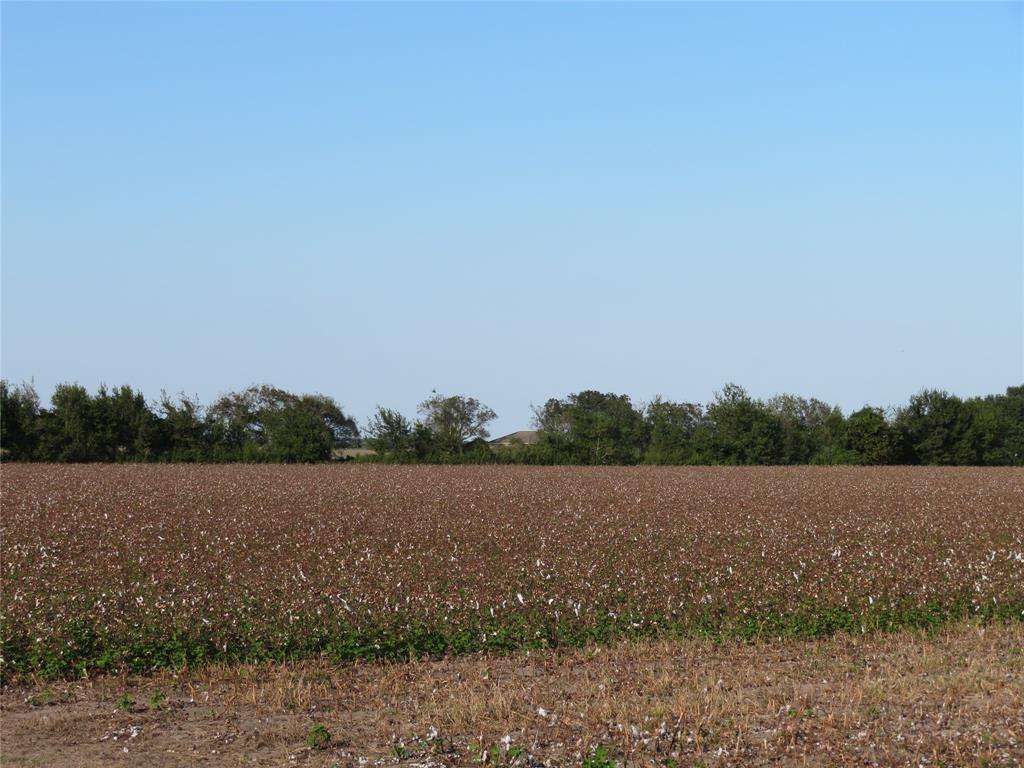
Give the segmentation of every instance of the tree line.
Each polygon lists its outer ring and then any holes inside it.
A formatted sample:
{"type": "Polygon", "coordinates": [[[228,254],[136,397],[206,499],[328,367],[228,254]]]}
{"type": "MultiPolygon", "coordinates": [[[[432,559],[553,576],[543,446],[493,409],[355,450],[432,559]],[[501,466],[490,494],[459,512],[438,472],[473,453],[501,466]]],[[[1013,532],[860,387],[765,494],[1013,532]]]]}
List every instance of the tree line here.
{"type": "Polygon", "coordinates": [[[264,384],[224,395],[208,407],[183,394],[174,399],[164,394],[154,406],[128,385],[110,389],[102,385],[94,395],[78,384],[57,385],[48,408],[43,408],[33,386],[24,383],[15,387],[4,381],[0,383],[0,445],[5,459],[20,461],[68,462],[314,462],[330,459],[334,448],[358,444],[359,436],[357,425],[332,398],[321,395],[298,395],[264,384]]]}
{"type": "Polygon", "coordinates": [[[294,394],[267,384],[225,394],[208,406],[183,395],[173,398],[165,394],[154,404],[127,385],[112,389],[101,386],[94,395],[78,384],[59,384],[46,408],[31,385],[0,382],[0,451],[5,460],[63,462],[315,462],[331,460],[347,448],[366,447],[374,451],[356,460],[413,463],[630,464],[855,464],[1024,465],[1024,386],[1009,387],[1004,394],[964,399],[940,390],[922,390],[905,405],[888,411],[870,405],[845,416],[840,408],[817,399],[785,394],[762,400],[751,397],[740,385],[726,384],[708,404],[677,403],[659,397],[637,406],[625,395],[588,390],[553,399],[534,409],[535,441],[496,448],[486,443],[495,412],[474,397],[433,393],[419,405],[416,419],[380,405],[362,430],[333,398],[318,394],[294,394]]]}

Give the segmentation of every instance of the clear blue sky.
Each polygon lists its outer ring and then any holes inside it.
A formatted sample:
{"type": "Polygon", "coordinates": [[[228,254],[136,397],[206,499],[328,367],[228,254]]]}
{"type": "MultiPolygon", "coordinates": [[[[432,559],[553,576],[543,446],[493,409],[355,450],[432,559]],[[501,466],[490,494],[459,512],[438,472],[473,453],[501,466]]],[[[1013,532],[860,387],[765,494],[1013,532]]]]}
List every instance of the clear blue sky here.
{"type": "Polygon", "coordinates": [[[2,11],[2,374],[10,380],[33,379],[45,399],[58,381],[129,383],[156,399],[161,388],[213,397],[258,381],[333,395],[362,422],[378,402],[412,413],[430,390],[475,395],[499,412],[494,434],[529,426],[530,404],[587,388],[702,402],[729,380],[761,397],[788,390],[852,407],[896,404],[926,385],[973,396],[1024,381],[1022,197],[1022,4],[345,5],[341,4],[3,4],[2,11]]]}

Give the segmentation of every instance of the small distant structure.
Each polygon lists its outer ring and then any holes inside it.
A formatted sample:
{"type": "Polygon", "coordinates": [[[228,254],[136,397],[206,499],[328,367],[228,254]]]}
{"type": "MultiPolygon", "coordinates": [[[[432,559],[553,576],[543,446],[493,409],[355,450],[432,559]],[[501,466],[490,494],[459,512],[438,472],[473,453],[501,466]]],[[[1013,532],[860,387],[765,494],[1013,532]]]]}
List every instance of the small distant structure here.
{"type": "Polygon", "coordinates": [[[332,452],[332,459],[336,461],[349,461],[358,458],[376,455],[377,451],[367,448],[335,448],[332,452]]]}
{"type": "Polygon", "coordinates": [[[490,440],[488,444],[491,448],[498,449],[512,447],[518,445],[532,445],[537,443],[539,435],[538,431],[528,430],[522,430],[490,440]]]}

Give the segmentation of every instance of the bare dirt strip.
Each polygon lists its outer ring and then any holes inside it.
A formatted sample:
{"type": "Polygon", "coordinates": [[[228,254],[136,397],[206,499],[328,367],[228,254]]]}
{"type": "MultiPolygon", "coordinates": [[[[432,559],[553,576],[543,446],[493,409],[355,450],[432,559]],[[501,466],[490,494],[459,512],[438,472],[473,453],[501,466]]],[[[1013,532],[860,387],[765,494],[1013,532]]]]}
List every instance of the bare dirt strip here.
{"type": "Polygon", "coordinates": [[[136,677],[103,676],[89,681],[9,685],[1,694],[3,766],[151,766],[580,765],[600,746],[621,765],[684,766],[806,765],[811,766],[1020,766],[1024,757],[1024,623],[983,627],[960,625],[933,635],[902,633],[752,643],[689,641],[620,644],[565,651],[546,650],[495,657],[473,655],[444,660],[336,665],[318,662],[277,665],[216,667],[197,672],[136,677]],[[330,742],[313,750],[305,741],[317,723],[329,730],[330,742]]]}

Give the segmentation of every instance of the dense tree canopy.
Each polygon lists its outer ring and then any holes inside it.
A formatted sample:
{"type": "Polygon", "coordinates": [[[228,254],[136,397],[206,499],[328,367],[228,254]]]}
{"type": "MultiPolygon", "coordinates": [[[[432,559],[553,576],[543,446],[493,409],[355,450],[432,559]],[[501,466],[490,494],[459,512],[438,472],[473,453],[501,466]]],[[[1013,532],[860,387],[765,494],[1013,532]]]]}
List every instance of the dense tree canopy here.
{"type": "Polygon", "coordinates": [[[851,415],[846,422],[845,429],[841,442],[844,449],[849,452],[849,457],[852,462],[862,464],[892,464],[900,457],[901,438],[898,429],[886,420],[884,413],[880,408],[865,407],[851,415]]]}
{"type": "Polygon", "coordinates": [[[644,415],[647,443],[644,458],[645,462],[655,464],[683,464],[695,462],[701,454],[700,439],[705,437],[705,429],[702,409],[698,405],[665,401],[658,395],[647,405],[644,415]]]}
{"type": "Polygon", "coordinates": [[[195,399],[182,395],[174,399],[163,393],[159,403],[151,407],[141,393],[124,386],[109,390],[102,385],[94,396],[78,384],[57,385],[49,408],[41,408],[34,390],[26,384],[14,389],[3,381],[0,418],[4,456],[9,459],[66,462],[113,461],[191,461],[315,462],[331,459],[333,449],[358,443],[359,436],[355,421],[346,415],[333,399],[320,395],[297,395],[265,384],[225,394],[207,409],[195,399]]]}
{"type": "Polygon", "coordinates": [[[460,395],[446,396],[435,392],[420,404],[418,410],[423,417],[423,423],[432,433],[437,451],[442,454],[452,455],[463,454],[467,443],[476,440],[484,440],[490,436],[486,426],[497,417],[495,412],[475,398],[460,395]]]}
{"type": "Polygon", "coordinates": [[[1024,465],[1024,386],[1009,387],[1004,394],[964,399],[940,390],[922,390],[892,412],[868,405],[846,417],[839,408],[817,399],[785,394],[761,401],[736,384],[726,384],[707,405],[673,402],[659,397],[636,406],[627,395],[589,390],[550,399],[534,410],[537,442],[493,449],[486,441],[495,412],[473,396],[432,394],[419,405],[419,420],[411,420],[395,409],[379,406],[365,427],[365,442],[355,422],[332,398],[318,394],[296,394],[266,384],[226,393],[207,407],[193,397],[163,395],[152,405],[132,387],[100,388],[94,395],[78,384],[57,385],[48,407],[43,407],[32,385],[0,384],[0,449],[4,460],[67,462],[97,461],[272,462],[320,462],[339,455],[339,449],[366,445],[375,453],[360,460],[403,462],[498,462],[544,464],[838,464],[1024,465]]]}
{"type": "Polygon", "coordinates": [[[547,448],[563,455],[572,463],[591,464],[612,464],[635,463],[642,458],[646,430],[642,414],[634,408],[628,396],[588,390],[570,395],[563,400],[551,399],[540,409],[535,412],[535,420],[547,448]]]}
{"type": "Polygon", "coordinates": [[[36,457],[40,426],[40,406],[39,399],[34,389],[28,383],[12,388],[7,381],[0,382],[0,446],[12,460],[27,461],[36,457]]]}
{"type": "Polygon", "coordinates": [[[973,456],[971,442],[966,438],[971,427],[971,410],[960,398],[939,390],[925,390],[912,396],[908,405],[897,413],[896,424],[903,437],[904,454],[903,458],[907,463],[941,465],[971,464],[973,456]]]}

